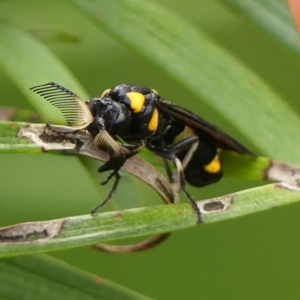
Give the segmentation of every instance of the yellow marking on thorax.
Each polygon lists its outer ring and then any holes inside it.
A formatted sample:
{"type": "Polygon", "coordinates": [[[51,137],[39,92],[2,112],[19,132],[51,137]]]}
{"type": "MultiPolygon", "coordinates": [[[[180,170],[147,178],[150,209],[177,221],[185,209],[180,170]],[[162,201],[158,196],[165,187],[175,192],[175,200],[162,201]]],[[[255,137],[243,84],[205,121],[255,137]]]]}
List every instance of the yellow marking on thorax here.
{"type": "Polygon", "coordinates": [[[142,110],[144,105],[145,99],[144,95],[138,92],[130,92],[126,93],[126,95],[130,100],[131,102],[130,107],[133,111],[135,113],[140,113],[142,110]]]}
{"type": "Polygon", "coordinates": [[[158,127],[159,115],[158,110],[156,109],[154,109],[150,122],[148,124],[148,129],[151,131],[156,131],[157,127],[158,127]]]}
{"type": "Polygon", "coordinates": [[[217,154],[212,161],[208,164],[204,166],[205,171],[207,171],[209,173],[219,173],[221,170],[221,164],[218,154],[217,154]]]}

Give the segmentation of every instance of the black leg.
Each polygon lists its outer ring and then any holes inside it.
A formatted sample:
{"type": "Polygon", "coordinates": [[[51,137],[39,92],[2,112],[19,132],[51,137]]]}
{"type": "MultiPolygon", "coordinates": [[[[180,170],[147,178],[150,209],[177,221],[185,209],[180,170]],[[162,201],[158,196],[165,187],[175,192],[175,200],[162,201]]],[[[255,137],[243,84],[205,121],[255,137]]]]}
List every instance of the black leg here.
{"type": "Polygon", "coordinates": [[[181,162],[180,161],[178,158],[175,158],[174,161],[175,164],[177,169],[178,182],[177,183],[179,186],[179,190],[182,190],[191,204],[194,210],[197,214],[198,219],[198,223],[202,223],[203,221],[202,222],[201,212],[197,204],[197,203],[191,195],[187,190],[186,188],[184,174],[181,162]]]}
{"type": "Polygon", "coordinates": [[[105,200],[91,210],[91,213],[92,215],[96,213],[98,209],[102,207],[110,200],[112,196],[116,191],[118,187],[119,182],[121,178],[121,177],[118,171],[114,171],[108,178],[105,182],[106,184],[114,175],[115,177],[115,181],[111,190],[105,200]]]}
{"type": "Polygon", "coordinates": [[[151,150],[156,154],[162,157],[164,161],[164,165],[170,182],[176,184],[177,184],[176,194],[178,194],[180,190],[182,190],[191,204],[193,208],[197,214],[198,219],[198,223],[202,223],[201,212],[196,202],[189,192],[188,192],[185,184],[184,169],[189,163],[192,157],[197,149],[199,144],[199,140],[198,136],[192,136],[183,140],[175,145],[169,149],[160,148],[152,147],[147,146],[151,150]],[[177,171],[177,183],[174,179],[174,176],[167,161],[174,161],[177,171]],[[177,158],[176,153],[188,148],[188,151],[182,162],[177,158]]]}
{"type": "Polygon", "coordinates": [[[116,171],[112,172],[107,178],[107,179],[100,182],[100,185],[106,185],[110,180],[113,176],[115,176],[116,171]]]}
{"type": "Polygon", "coordinates": [[[164,165],[168,178],[168,179],[170,183],[174,183],[174,175],[170,167],[169,162],[167,159],[163,158],[163,161],[164,165]]]}

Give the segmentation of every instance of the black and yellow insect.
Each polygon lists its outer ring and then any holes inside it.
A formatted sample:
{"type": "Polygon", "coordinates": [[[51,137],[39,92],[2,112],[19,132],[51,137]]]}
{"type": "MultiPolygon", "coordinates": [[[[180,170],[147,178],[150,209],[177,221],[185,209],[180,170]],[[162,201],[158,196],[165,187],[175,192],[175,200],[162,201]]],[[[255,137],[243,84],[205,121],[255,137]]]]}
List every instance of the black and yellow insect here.
{"type": "Polygon", "coordinates": [[[144,147],[163,158],[170,180],[174,180],[167,161],[174,162],[177,170],[179,189],[183,190],[199,214],[199,209],[191,196],[185,188],[185,180],[192,185],[200,187],[218,181],[222,176],[222,164],[218,155],[218,148],[235,151],[239,153],[253,155],[250,151],[224,132],[188,110],[161,98],[155,90],[137,85],[124,84],[118,85],[111,89],[104,91],[101,97],[89,99],[85,104],[76,94],[54,82],[51,82],[30,88],[61,110],[69,126],[77,130],[87,129],[92,136],[96,145],[101,149],[109,153],[109,160],[99,168],[99,172],[111,170],[113,171],[105,182],[106,184],[114,175],[116,179],[112,190],[106,199],[91,212],[94,212],[108,201],[117,187],[120,178],[119,171],[127,159],[136,154],[144,147]]]}

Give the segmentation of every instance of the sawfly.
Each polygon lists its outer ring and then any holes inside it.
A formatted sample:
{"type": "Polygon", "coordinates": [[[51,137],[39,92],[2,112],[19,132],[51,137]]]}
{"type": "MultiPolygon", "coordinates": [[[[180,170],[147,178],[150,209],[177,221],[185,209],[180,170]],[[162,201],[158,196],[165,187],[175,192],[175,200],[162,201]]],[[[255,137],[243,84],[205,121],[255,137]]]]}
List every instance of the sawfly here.
{"type": "Polygon", "coordinates": [[[108,154],[109,158],[98,170],[99,172],[112,171],[102,184],[106,184],[114,176],[115,181],[109,195],[91,211],[94,213],[108,201],[116,190],[121,177],[119,172],[126,160],[135,155],[144,147],[148,148],[151,152],[163,158],[165,167],[170,181],[175,183],[177,187],[176,192],[183,191],[197,213],[201,223],[201,213],[195,201],[186,188],[185,181],[194,186],[201,187],[218,181],[222,176],[222,163],[218,154],[218,149],[224,149],[234,151],[242,154],[255,155],[230,136],[192,112],[163,98],[153,89],[137,85],[121,84],[104,91],[100,97],[92,98],[85,102],[78,96],[68,89],[54,82],[50,82],[30,88],[60,110],[69,126],[74,130],[87,130],[93,138],[96,146],[108,154]],[[169,162],[174,162],[176,169],[176,174],[172,173],[169,162]]]}

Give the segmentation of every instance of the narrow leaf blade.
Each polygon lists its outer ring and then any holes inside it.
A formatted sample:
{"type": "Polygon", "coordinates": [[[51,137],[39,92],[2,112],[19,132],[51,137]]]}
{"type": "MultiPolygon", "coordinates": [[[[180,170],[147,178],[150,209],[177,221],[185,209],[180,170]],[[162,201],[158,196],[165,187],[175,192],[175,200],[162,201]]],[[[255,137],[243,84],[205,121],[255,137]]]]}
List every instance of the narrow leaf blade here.
{"type": "MultiPolygon", "coordinates": [[[[67,249],[110,241],[142,236],[147,235],[152,235],[189,228],[197,225],[198,217],[191,205],[186,203],[165,205],[131,209],[123,211],[100,213],[95,216],[85,215],[41,222],[33,222],[14,225],[0,229],[0,257],[6,257],[67,249]]],[[[299,188],[285,184],[271,184],[264,186],[239,192],[220,197],[198,202],[198,206],[202,213],[204,224],[235,218],[289,204],[300,201],[300,195],[299,188]]]]}
{"type": "Polygon", "coordinates": [[[145,300],[149,298],[105,279],[79,270],[64,263],[50,257],[43,255],[44,256],[21,257],[6,259],[0,261],[0,297],[4,297],[4,299],[24,299],[25,294],[27,299],[57,299],[78,299],[82,300],[103,299],[136,299],[145,300]]]}
{"type": "Polygon", "coordinates": [[[0,25],[0,37],[1,41],[0,48],[0,65],[6,73],[16,84],[31,103],[44,118],[45,121],[50,121],[54,123],[65,123],[64,119],[57,109],[53,107],[43,99],[29,90],[30,87],[48,82],[54,80],[78,93],[83,99],[87,99],[88,97],[84,90],[67,68],[53,53],[41,43],[26,33],[2,22],[0,25]]]}
{"type": "Polygon", "coordinates": [[[262,29],[268,33],[272,34],[275,38],[300,55],[300,49],[299,38],[296,31],[294,22],[290,12],[286,0],[279,0],[275,1],[269,0],[253,0],[249,1],[231,0],[219,0],[218,2],[222,3],[223,5],[249,20],[262,29]]]}

